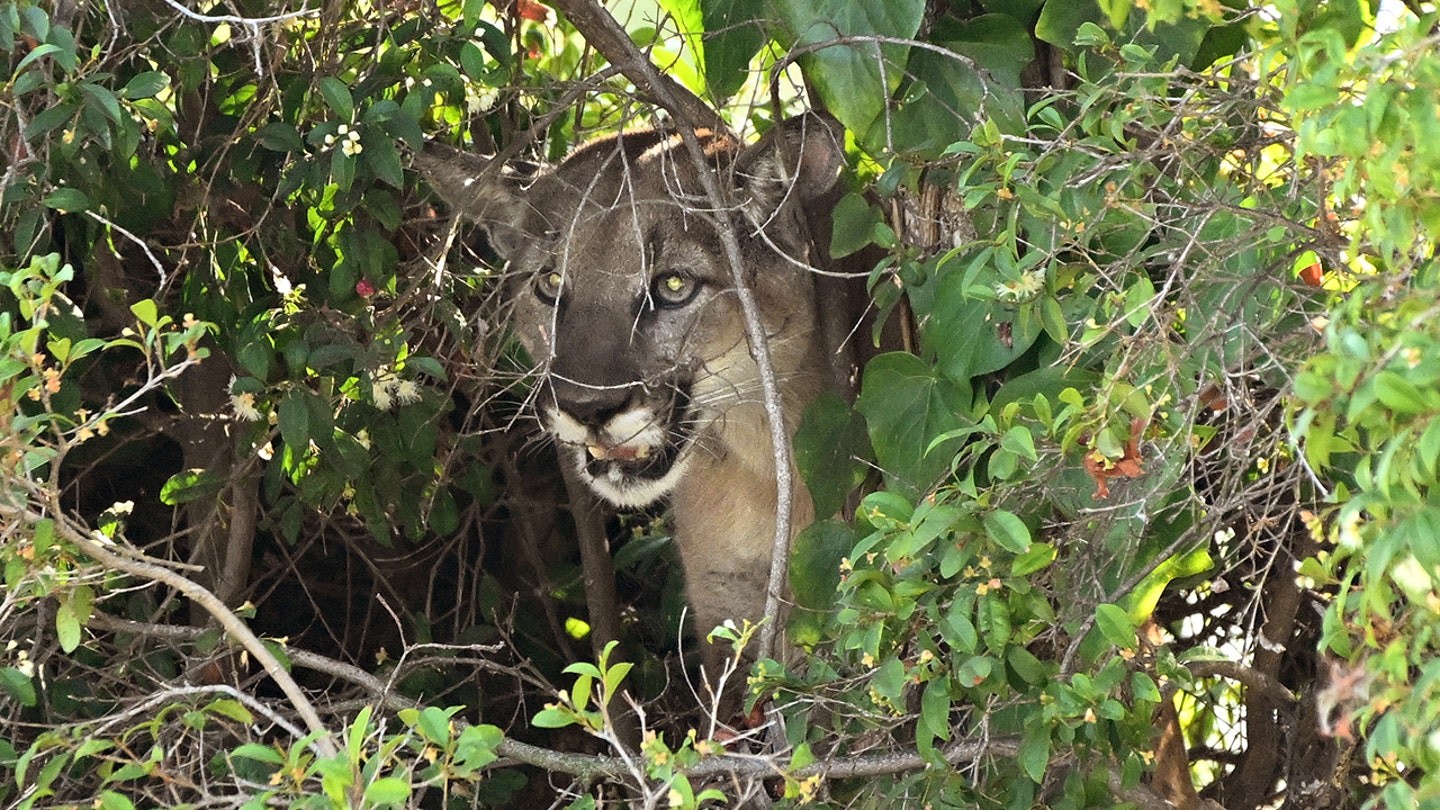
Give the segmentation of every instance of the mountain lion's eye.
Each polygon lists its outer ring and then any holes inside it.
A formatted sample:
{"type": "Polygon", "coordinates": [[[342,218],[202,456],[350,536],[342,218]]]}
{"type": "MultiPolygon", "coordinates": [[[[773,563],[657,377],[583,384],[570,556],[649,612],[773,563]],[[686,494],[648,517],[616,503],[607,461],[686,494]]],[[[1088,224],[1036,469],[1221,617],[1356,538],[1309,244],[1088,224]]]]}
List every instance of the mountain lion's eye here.
{"type": "Polygon", "coordinates": [[[679,307],[689,302],[699,290],[699,283],[688,275],[675,271],[670,271],[656,276],[652,281],[651,295],[658,305],[664,307],[679,307]]]}
{"type": "Polygon", "coordinates": [[[544,302],[552,305],[556,304],[561,296],[563,284],[563,275],[557,271],[546,269],[537,274],[534,281],[534,292],[544,302]]]}

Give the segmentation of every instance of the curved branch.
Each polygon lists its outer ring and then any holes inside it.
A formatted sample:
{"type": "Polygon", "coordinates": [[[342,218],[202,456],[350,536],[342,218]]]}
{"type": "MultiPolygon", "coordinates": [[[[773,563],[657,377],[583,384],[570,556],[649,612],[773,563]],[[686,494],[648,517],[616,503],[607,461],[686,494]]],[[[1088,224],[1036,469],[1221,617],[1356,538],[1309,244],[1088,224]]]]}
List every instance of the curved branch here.
{"type": "Polygon", "coordinates": [[[1297,702],[1296,696],[1279,682],[1267,674],[1256,669],[1231,661],[1205,661],[1186,664],[1186,668],[1197,677],[1218,677],[1236,681],[1268,700],[1280,705],[1291,705],[1297,702]]]}
{"type": "MultiPolygon", "coordinates": [[[[54,517],[56,531],[87,555],[109,568],[167,585],[201,606],[260,664],[266,673],[279,686],[310,732],[315,735],[314,747],[321,756],[334,756],[338,751],[329,729],[325,726],[311,702],[280,662],[242,620],[211,592],[188,578],[144,558],[126,556],[90,538],[61,513],[56,510],[54,517]]],[[[47,517],[22,507],[0,504],[0,513],[32,523],[47,517]]]]}

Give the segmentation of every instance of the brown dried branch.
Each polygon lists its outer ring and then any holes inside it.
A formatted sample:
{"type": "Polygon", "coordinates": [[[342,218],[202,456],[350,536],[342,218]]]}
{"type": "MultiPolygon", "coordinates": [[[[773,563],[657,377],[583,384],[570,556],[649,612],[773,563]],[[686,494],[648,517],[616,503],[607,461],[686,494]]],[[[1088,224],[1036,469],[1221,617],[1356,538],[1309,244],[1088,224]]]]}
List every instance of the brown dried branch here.
{"type": "MultiPolygon", "coordinates": [[[[162,584],[174,589],[200,606],[216,620],[218,624],[258,662],[267,674],[281,689],[310,732],[315,735],[314,747],[321,756],[333,756],[339,751],[329,730],[321,720],[313,704],[280,662],[240,618],[212,592],[189,579],[139,554],[119,549],[113,550],[90,537],[52,504],[55,531],[90,557],[108,568],[162,584]]],[[[28,508],[0,503],[0,514],[28,523],[34,523],[47,517],[28,508]]]]}
{"type": "Polygon", "coordinates": [[[678,118],[682,124],[692,129],[711,129],[717,132],[726,132],[727,126],[712,107],[670,77],[662,74],[632,43],[628,34],[615,18],[595,0],[555,0],[550,4],[561,11],[592,46],[634,83],[639,94],[652,99],[678,118]]]}

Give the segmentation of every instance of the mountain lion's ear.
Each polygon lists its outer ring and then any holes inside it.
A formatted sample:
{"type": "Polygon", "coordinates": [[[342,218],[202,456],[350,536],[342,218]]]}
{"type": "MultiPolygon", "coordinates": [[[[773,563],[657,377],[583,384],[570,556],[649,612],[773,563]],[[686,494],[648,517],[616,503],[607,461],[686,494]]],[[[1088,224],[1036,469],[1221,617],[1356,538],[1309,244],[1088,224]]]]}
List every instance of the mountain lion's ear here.
{"type": "Polygon", "coordinates": [[[827,115],[807,113],[786,120],[776,125],[755,144],[741,153],[733,165],[733,182],[746,217],[756,228],[770,230],[771,223],[780,222],[788,225],[796,214],[804,218],[813,213],[808,207],[828,196],[835,186],[845,159],[843,126],[827,115]]]}
{"type": "MultiPolygon", "coordinates": [[[[510,258],[528,239],[525,228],[528,208],[523,192],[523,184],[531,177],[523,169],[510,166],[495,166],[492,158],[464,152],[444,145],[429,143],[422,152],[415,156],[414,164],[433,190],[454,213],[474,221],[486,229],[491,245],[502,258],[510,258]]],[[[530,164],[519,164],[523,167],[535,168],[530,164]]]]}

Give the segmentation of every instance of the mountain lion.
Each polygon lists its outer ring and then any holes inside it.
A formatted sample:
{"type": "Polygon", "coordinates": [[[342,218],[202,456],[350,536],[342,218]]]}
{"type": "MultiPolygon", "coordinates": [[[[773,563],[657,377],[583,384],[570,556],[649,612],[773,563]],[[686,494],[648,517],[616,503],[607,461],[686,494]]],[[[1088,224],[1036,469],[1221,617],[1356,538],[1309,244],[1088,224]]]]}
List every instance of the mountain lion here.
{"type": "MultiPolygon", "coordinates": [[[[738,236],[747,283],[756,298],[783,401],[786,434],[793,435],[800,412],[833,379],[817,315],[811,262],[824,258],[811,239],[814,231],[828,244],[828,222],[843,156],[843,135],[834,120],[810,113],[778,124],[754,145],[742,149],[727,137],[699,136],[709,165],[699,168],[679,135],[659,130],[632,131],[590,143],[553,168],[533,173],[492,165],[490,159],[434,146],[416,160],[432,187],[452,209],[485,227],[493,248],[507,263],[516,334],[543,371],[537,405],[543,424],[595,492],[620,507],[641,507],[669,495],[692,612],[700,635],[726,620],[757,620],[763,616],[776,514],[775,467],[757,367],[748,345],[742,311],[715,222],[726,217],[738,236]],[[700,170],[714,173],[727,203],[718,211],[700,185],[700,170]]],[[[796,532],[813,521],[811,501],[796,475],[793,523],[796,532]]]]}

